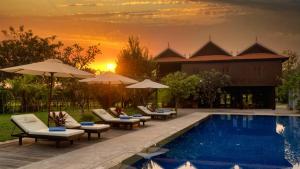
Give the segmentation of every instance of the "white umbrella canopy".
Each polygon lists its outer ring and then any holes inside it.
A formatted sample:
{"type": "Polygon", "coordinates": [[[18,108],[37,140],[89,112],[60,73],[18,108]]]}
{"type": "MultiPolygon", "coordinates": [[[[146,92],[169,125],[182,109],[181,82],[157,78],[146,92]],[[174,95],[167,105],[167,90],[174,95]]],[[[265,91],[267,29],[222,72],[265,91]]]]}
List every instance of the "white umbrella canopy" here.
{"type": "Polygon", "coordinates": [[[80,80],[80,82],[85,82],[89,84],[111,84],[115,85],[122,84],[128,85],[129,84],[137,83],[138,81],[135,80],[128,77],[124,76],[111,72],[106,72],[99,75],[95,75],[97,76],[93,78],[89,78],[80,80]]]}
{"type": "MultiPolygon", "coordinates": [[[[169,88],[169,86],[165,85],[152,81],[149,79],[145,79],[144,81],[130,85],[125,88],[140,89],[158,89],[169,88]]],[[[158,99],[158,91],[156,91],[156,103],[158,99]]]]}
{"type": "Polygon", "coordinates": [[[69,65],[65,64],[61,61],[57,59],[49,59],[44,61],[35,63],[18,66],[1,69],[1,71],[9,72],[11,73],[28,74],[32,75],[51,76],[52,73],[55,77],[67,77],[84,78],[93,77],[94,75],[90,73],[83,71],[69,65]]]}
{"type": "Polygon", "coordinates": [[[1,71],[12,73],[25,74],[34,75],[49,76],[50,80],[49,90],[48,105],[48,127],[49,125],[49,114],[51,111],[52,92],[53,84],[54,77],[65,77],[82,78],[86,78],[94,76],[93,74],[83,71],[69,65],[65,64],[61,61],[57,59],[49,59],[44,61],[23,65],[12,67],[1,69],[0,70],[1,71]]]}
{"type": "Polygon", "coordinates": [[[132,85],[127,86],[126,88],[148,88],[159,89],[164,88],[168,88],[170,87],[165,85],[149,80],[150,79],[145,79],[144,81],[137,83],[136,83],[132,85]]]}
{"type": "MultiPolygon", "coordinates": [[[[126,85],[131,84],[139,82],[135,80],[128,77],[111,72],[105,72],[99,75],[96,75],[96,77],[92,78],[83,79],[78,82],[84,82],[90,84],[104,84],[109,86],[108,90],[112,90],[110,88],[111,85],[126,85]]],[[[109,107],[111,103],[111,97],[112,96],[108,95],[107,102],[109,107]]],[[[123,101],[123,97],[122,95],[122,99],[123,101]]]]}

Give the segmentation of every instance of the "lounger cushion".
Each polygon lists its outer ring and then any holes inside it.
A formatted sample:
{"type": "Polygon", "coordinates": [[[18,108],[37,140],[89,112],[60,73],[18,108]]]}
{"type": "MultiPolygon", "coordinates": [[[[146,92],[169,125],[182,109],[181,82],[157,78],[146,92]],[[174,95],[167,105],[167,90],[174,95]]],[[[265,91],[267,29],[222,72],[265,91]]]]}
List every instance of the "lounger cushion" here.
{"type": "Polygon", "coordinates": [[[110,128],[110,125],[102,124],[95,124],[92,126],[81,126],[80,129],[87,130],[102,130],[110,128]]]}
{"type": "Polygon", "coordinates": [[[67,131],[49,131],[49,128],[39,119],[33,114],[23,114],[21,115],[15,115],[11,116],[11,119],[24,131],[28,134],[34,135],[53,136],[68,137],[76,135],[79,135],[84,133],[85,132],[81,130],[69,129],[65,130],[67,131]]]}
{"type": "MultiPolygon", "coordinates": [[[[65,115],[66,119],[65,126],[67,128],[79,128],[81,126],[80,123],[79,123],[71,116],[66,112],[64,111],[62,111],[63,114],[67,114],[65,115]]],[[[58,115],[60,112],[53,112],[58,115]]],[[[49,114],[52,115],[52,112],[49,114]]]]}
{"type": "Polygon", "coordinates": [[[142,121],[146,121],[151,120],[151,117],[147,116],[142,116],[138,117],[132,116],[133,119],[140,119],[142,121]]]}
{"type": "Polygon", "coordinates": [[[71,136],[83,134],[84,132],[83,130],[73,129],[66,129],[66,131],[49,131],[49,129],[41,129],[43,130],[34,131],[30,131],[29,134],[34,135],[50,136],[67,137],[71,137],[71,136]]]}
{"type": "Polygon", "coordinates": [[[115,118],[110,115],[106,110],[102,109],[93,109],[92,112],[93,110],[94,114],[98,116],[102,119],[107,122],[116,123],[132,123],[139,122],[139,119],[125,119],[115,118]]]}
{"type": "Polygon", "coordinates": [[[141,121],[138,119],[132,119],[134,118],[128,119],[122,119],[117,118],[113,119],[107,121],[109,122],[124,123],[133,123],[141,121]]]}
{"type": "MultiPolygon", "coordinates": [[[[62,111],[62,112],[67,115],[65,116],[67,117],[65,126],[68,128],[79,128],[83,130],[100,130],[107,129],[111,126],[105,124],[101,124],[87,125],[82,125],[79,123],[71,116],[67,113],[68,112],[62,111]]],[[[58,113],[60,112],[56,112],[54,113],[58,113]]]]}
{"type": "Polygon", "coordinates": [[[117,112],[115,107],[111,107],[110,109],[109,107],[110,112],[116,117],[118,117],[120,115],[125,115],[123,111],[120,113],[117,112]]]}
{"type": "Polygon", "coordinates": [[[12,115],[11,118],[24,132],[28,133],[33,131],[44,130],[48,130],[48,127],[39,119],[33,114],[23,114],[21,115],[12,115]]]}
{"type": "Polygon", "coordinates": [[[93,110],[94,114],[95,114],[100,117],[104,120],[105,120],[105,121],[116,119],[112,116],[107,112],[105,111],[107,110],[101,109],[95,109],[93,110]]]}
{"type": "Polygon", "coordinates": [[[169,116],[173,113],[169,112],[158,113],[156,112],[152,112],[145,107],[143,106],[136,106],[146,114],[149,115],[165,116],[169,116]]]}

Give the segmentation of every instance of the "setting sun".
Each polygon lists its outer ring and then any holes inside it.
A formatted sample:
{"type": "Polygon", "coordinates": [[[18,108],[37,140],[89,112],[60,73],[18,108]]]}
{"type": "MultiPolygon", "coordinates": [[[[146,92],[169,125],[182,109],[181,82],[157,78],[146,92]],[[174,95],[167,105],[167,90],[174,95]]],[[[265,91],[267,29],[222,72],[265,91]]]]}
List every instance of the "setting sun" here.
{"type": "Polygon", "coordinates": [[[117,66],[116,63],[100,63],[94,62],[96,63],[92,63],[90,66],[91,68],[96,70],[97,72],[97,73],[105,71],[108,71],[115,72],[116,66],[117,66]]]}
{"type": "Polygon", "coordinates": [[[106,65],[106,70],[109,71],[115,72],[116,64],[114,63],[109,63],[107,64],[106,65]]]}

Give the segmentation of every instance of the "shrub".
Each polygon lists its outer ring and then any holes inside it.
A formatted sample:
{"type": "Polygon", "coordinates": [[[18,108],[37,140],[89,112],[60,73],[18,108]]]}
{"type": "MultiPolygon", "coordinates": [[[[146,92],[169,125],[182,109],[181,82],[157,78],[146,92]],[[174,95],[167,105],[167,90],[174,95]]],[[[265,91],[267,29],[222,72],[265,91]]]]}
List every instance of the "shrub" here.
{"type": "Polygon", "coordinates": [[[94,119],[94,116],[91,114],[84,113],[86,114],[82,114],[80,120],[81,121],[94,121],[95,117],[94,119]]]}
{"type": "Polygon", "coordinates": [[[299,110],[300,110],[300,98],[297,102],[296,109],[299,110]]]}

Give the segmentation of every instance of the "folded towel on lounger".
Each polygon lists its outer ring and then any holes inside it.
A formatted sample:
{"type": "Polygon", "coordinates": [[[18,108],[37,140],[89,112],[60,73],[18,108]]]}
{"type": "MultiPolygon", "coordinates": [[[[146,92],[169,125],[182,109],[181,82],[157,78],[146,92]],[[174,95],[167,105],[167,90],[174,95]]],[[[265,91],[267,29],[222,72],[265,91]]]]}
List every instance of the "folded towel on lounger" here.
{"type": "Polygon", "coordinates": [[[93,126],[94,124],[94,122],[81,122],[79,123],[83,126],[93,126]]]}
{"type": "Polygon", "coordinates": [[[140,114],[134,114],[133,117],[142,117],[142,115],[140,114]]]}
{"type": "Polygon", "coordinates": [[[130,119],[132,117],[125,115],[120,115],[119,118],[122,119],[130,119]]]}
{"type": "Polygon", "coordinates": [[[52,132],[57,131],[66,131],[66,128],[64,127],[49,127],[49,131],[51,132],[54,131],[52,132]]]}
{"type": "Polygon", "coordinates": [[[164,109],[159,108],[159,109],[154,110],[158,113],[164,113],[165,112],[164,109]]]}

